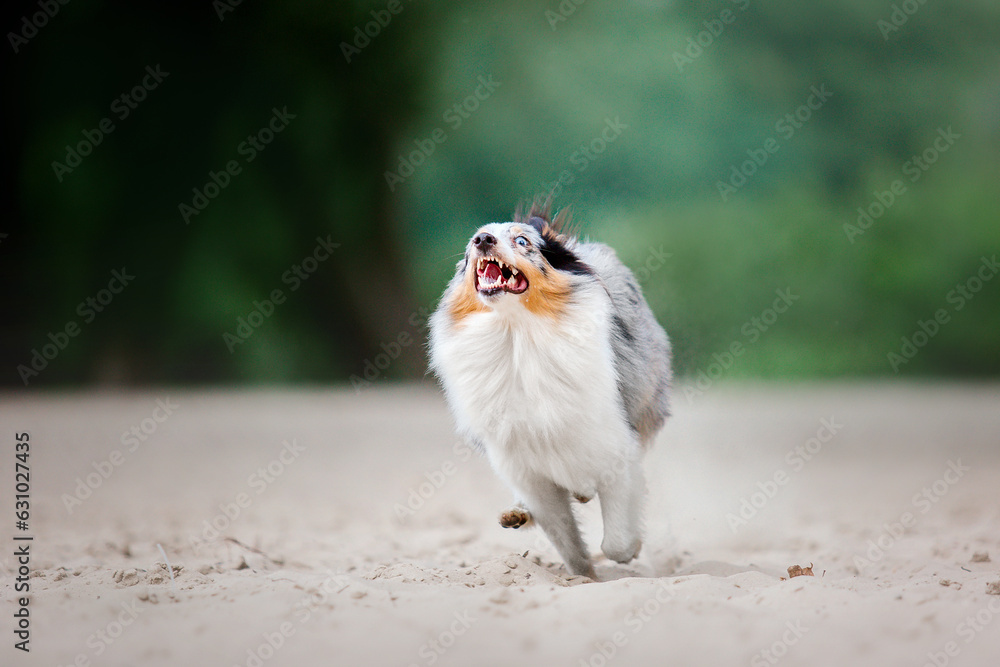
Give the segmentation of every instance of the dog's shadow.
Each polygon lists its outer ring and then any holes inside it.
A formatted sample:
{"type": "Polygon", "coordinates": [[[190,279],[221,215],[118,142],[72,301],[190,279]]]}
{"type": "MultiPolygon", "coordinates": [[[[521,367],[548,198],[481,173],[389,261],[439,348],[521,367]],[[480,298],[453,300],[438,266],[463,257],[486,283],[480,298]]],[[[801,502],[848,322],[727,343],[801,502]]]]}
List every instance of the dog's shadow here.
{"type": "Polygon", "coordinates": [[[776,576],[774,572],[770,572],[754,564],[742,565],[720,561],[702,561],[694,563],[685,563],[682,558],[674,556],[666,559],[643,559],[624,565],[619,564],[603,559],[594,565],[600,581],[611,581],[627,578],[674,578],[701,575],[723,578],[750,572],[756,572],[771,576],[776,576]]]}

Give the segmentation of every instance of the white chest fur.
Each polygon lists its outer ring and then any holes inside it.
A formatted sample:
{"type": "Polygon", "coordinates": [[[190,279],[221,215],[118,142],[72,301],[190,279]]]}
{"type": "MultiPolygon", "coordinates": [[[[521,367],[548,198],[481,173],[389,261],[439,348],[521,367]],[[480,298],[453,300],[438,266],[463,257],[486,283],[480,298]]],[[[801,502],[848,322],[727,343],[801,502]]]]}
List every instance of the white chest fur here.
{"type": "Polygon", "coordinates": [[[606,299],[597,298],[574,304],[559,318],[533,314],[518,306],[472,314],[456,324],[436,326],[432,339],[432,362],[443,382],[446,395],[461,430],[483,442],[494,468],[512,484],[531,476],[544,476],[575,492],[593,493],[600,475],[628,455],[632,443],[621,405],[609,336],[610,306],[606,299]]]}

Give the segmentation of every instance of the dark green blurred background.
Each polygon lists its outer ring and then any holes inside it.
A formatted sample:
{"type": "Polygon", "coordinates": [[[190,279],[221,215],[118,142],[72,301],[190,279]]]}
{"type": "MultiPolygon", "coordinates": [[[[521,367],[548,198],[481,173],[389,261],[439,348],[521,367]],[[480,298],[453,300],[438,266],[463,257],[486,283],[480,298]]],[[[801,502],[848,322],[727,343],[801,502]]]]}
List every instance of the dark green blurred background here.
{"type": "Polygon", "coordinates": [[[550,192],[557,208],[571,205],[583,234],[611,244],[639,275],[650,303],[675,341],[678,371],[689,376],[820,378],[859,376],[994,376],[1000,373],[1000,283],[990,260],[1000,248],[1000,6],[993,0],[965,0],[959,3],[866,1],[558,2],[521,3],[421,1],[143,4],[46,0],[9,7],[4,21],[6,212],[0,227],[0,273],[6,297],[0,321],[0,376],[6,385],[37,387],[82,383],[251,383],[370,380],[423,376],[426,319],[475,226],[509,218],[516,204],[550,192]],[[121,268],[135,277],[117,294],[102,291],[121,268]],[[771,310],[779,290],[795,298],[783,314],[771,310]],[[208,204],[187,224],[180,205],[208,204]],[[865,229],[858,225],[859,207],[873,214],[865,229]],[[729,361],[726,353],[738,341],[743,353],[729,361]],[[316,238],[338,246],[326,257],[316,238]],[[282,303],[264,304],[279,289],[282,303]]]}

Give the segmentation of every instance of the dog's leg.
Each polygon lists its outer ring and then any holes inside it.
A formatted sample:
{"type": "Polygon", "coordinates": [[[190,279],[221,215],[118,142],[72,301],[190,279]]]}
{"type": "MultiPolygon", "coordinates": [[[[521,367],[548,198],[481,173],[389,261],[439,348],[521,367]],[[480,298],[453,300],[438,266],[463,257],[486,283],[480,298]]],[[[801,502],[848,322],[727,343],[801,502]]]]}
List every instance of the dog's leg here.
{"type": "Polygon", "coordinates": [[[566,489],[549,480],[536,479],[520,487],[522,498],[535,521],[543,530],[573,574],[586,576],[596,580],[596,576],[570,505],[570,494],[566,489]]]}
{"type": "Polygon", "coordinates": [[[627,563],[636,557],[642,547],[641,532],[641,513],[645,488],[641,463],[637,457],[623,463],[620,471],[616,470],[602,479],[598,494],[600,498],[604,529],[602,550],[607,557],[619,563],[627,563]]]}

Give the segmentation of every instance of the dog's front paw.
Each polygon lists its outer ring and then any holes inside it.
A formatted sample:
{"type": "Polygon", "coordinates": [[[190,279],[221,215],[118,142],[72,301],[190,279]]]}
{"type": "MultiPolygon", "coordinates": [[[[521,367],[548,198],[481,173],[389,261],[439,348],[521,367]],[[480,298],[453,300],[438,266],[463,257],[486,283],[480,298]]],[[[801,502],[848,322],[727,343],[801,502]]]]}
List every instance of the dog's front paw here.
{"type": "Polygon", "coordinates": [[[532,521],[531,515],[524,507],[515,507],[502,513],[499,518],[499,522],[502,527],[517,529],[523,526],[531,525],[532,521]]]}
{"type": "Polygon", "coordinates": [[[637,538],[627,544],[617,544],[609,543],[606,539],[602,546],[602,550],[609,559],[622,564],[630,562],[637,556],[641,549],[642,545],[641,539],[637,538]]]}

